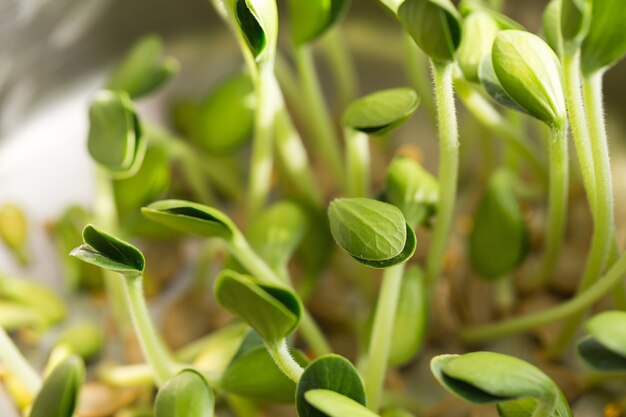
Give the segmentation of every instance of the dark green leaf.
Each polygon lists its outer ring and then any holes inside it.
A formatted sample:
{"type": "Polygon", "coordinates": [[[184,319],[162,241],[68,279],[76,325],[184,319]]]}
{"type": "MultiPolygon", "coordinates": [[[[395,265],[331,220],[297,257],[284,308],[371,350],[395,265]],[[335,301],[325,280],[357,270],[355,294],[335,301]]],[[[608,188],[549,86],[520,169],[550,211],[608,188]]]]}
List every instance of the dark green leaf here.
{"type": "Polygon", "coordinates": [[[474,225],[469,237],[470,260],[474,269],[484,278],[492,280],[502,278],[521,262],[527,250],[528,242],[527,231],[522,214],[519,208],[509,180],[508,173],[502,171],[495,174],[490,181],[486,192],[480,202],[474,217],[474,225]]]}
{"type": "Polygon", "coordinates": [[[145,260],[143,254],[134,246],[105,232],[98,229],[92,225],[87,225],[83,231],[83,236],[84,244],[74,249],[70,255],[105,269],[124,274],[134,275],[143,273],[145,266],[145,260]]]}
{"type": "Polygon", "coordinates": [[[119,177],[130,176],[134,174],[141,164],[146,146],[132,101],[126,92],[101,90],[96,95],[91,104],[89,112],[89,124],[88,149],[93,159],[119,177]]]}
{"type": "Polygon", "coordinates": [[[447,63],[454,61],[454,57],[461,40],[461,17],[450,0],[405,0],[398,9],[398,17],[406,30],[412,37],[416,43],[434,62],[447,63]]]}
{"type": "Polygon", "coordinates": [[[578,355],[590,366],[598,371],[607,372],[626,372],[626,357],[609,349],[603,344],[591,336],[589,336],[580,341],[577,346],[578,355]]]}
{"type": "Polygon", "coordinates": [[[237,228],[227,215],[214,208],[191,202],[182,200],[163,200],[151,204],[147,207],[142,208],[142,213],[151,220],[155,221],[179,231],[192,234],[208,237],[219,237],[229,240],[239,233],[237,228]]]}
{"type": "Polygon", "coordinates": [[[582,45],[581,65],[582,69],[585,74],[591,74],[599,70],[612,66],[623,58],[626,53],[626,32],[624,29],[624,16],[626,16],[626,3],[622,0],[593,0],[591,21],[588,33],[582,45]]]}
{"type": "Polygon", "coordinates": [[[330,417],[309,404],[305,397],[306,393],[311,390],[320,389],[329,390],[345,396],[353,400],[362,405],[366,405],[365,393],[362,381],[358,373],[352,364],[346,359],[338,355],[331,354],[322,356],[310,363],[305,370],[297,386],[296,399],[296,406],[299,417],[330,417]]]}
{"type": "Polygon", "coordinates": [[[309,0],[305,1],[297,0],[291,0],[290,5],[291,25],[294,42],[296,46],[312,42],[318,38],[336,23],[340,19],[347,9],[349,2],[348,0],[309,0]]]}
{"type": "Polygon", "coordinates": [[[163,47],[161,39],[155,35],[148,35],[138,40],[132,47],[121,63],[112,74],[107,84],[107,88],[111,90],[127,92],[131,97],[136,98],[147,94],[155,90],[162,85],[174,74],[178,71],[179,67],[178,61],[169,57],[163,58],[163,47]]]}
{"type": "Polygon", "coordinates": [[[346,396],[330,390],[322,389],[309,390],[305,394],[305,398],[308,403],[312,405],[320,411],[331,417],[378,417],[378,415],[367,408],[363,405],[346,396]]]}
{"type": "Polygon", "coordinates": [[[72,356],[67,359],[55,367],[51,373],[46,379],[34,402],[30,415],[30,417],[73,417],[75,411],[80,389],[84,381],[84,377],[85,371],[83,363],[79,357],[72,356]]]}
{"type": "Polygon", "coordinates": [[[277,16],[276,5],[274,1],[260,0],[231,0],[234,4],[234,13],[238,29],[245,40],[253,56],[258,60],[264,55],[268,60],[273,54],[277,39],[277,16]],[[268,55],[268,49],[272,49],[268,55]]]}
{"type": "Polygon", "coordinates": [[[492,61],[494,70],[499,82],[506,94],[531,115],[552,127],[563,127],[566,120],[566,110],[563,90],[561,65],[558,58],[549,46],[540,38],[530,33],[517,30],[507,30],[499,32],[494,42],[492,52],[492,61]]]}
{"type": "Polygon", "coordinates": [[[394,129],[406,121],[418,107],[420,100],[415,91],[409,88],[395,88],[376,92],[360,98],[351,103],[345,111],[343,117],[343,124],[353,129],[372,135],[382,135],[394,129]]]}
{"type": "Polygon", "coordinates": [[[257,284],[251,277],[227,270],[219,275],[215,285],[215,295],[218,302],[226,309],[243,320],[256,330],[267,343],[275,343],[283,339],[295,330],[299,322],[302,307],[299,299],[293,291],[283,287],[257,284]]]}
{"type": "Polygon", "coordinates": [[[415,161],[407,157],[397,157],[392,161],[387,170],[385,188],[385,196],[387,200],[401,210],[408,224],[413,225],[420,225],[426,223],[430,217],[435,213],[439,198],[439,188],[437,180],[420,165],[415,161]]]}
{"type": "Polygon", "coordinates": [[[300,243],[308,227],[308,223],[304,213],[295,203],[284,201],[275,204],[257,216],[246,233],[248,241],[256,253],[267,262],[269,266],[277,272],[281,272],[300,243]]]}
{"type": "Polygon", "coordinates": [[[155,401],[155,417],[212,417],[214,413],[215,400],[214,395],[203,376],[193,369],[185,369],[173,377],[166,381],[164,385],[160,388],[155,401]]]}
{"type": "MultiPolygon", "coordinates": [[[[263,402],[278,403],[290,403],[294,402],[296,385],[279,369],[271,358],[260,336],[255,332],[250,332],[243,341],[238,351],[220,378],[220,388],[228,392],[263,402]]],[[[302,366],[306,366],[308,362],[302,352],[294,349],[290,351],[295,360],[302,366]]]]}

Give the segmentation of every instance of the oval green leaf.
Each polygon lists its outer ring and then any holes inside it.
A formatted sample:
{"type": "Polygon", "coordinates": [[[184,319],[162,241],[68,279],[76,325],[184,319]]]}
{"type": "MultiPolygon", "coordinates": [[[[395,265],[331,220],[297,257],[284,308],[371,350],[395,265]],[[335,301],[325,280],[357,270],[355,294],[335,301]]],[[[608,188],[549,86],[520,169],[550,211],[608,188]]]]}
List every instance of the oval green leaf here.
{"type": "Polygon", "coordinates": [[[306,400],[305,396],[308,391],[319,389],[329,390],[347,397],[364,406],[366,405],[365,393],[362,381],[358,373],[352,364],[346,359],[338,355],[330,354],[320,357],[309,364],[305,370],[297,386],[296,397],[296,406],[299,417],[329,417],[329,415],[319,410],[313,406],[306,400]]]}
{"type": "Polygon", "coordinates": [[[469,249],[472,266],[479,275],[486,279],[493,280],[504,277],[522,261],[528,247],[528,240],[527,231],[522,214],[512,190],[507,172],[502,171],[495,174],[491,179],[485,194],[482,198],[474,216],[474,225],[469,237],[469,249]]]}
{"type": "Polygon", "coordinates": [[[294,43],[297,46],[311,42],[317,39],[339,21],[347,10],[349,4],[349,0],[310,0],[306,1],[296,0],[290,0],[289,5],[291,20],[290,24],[294,43]]]}
{"type": "Polygon", "coordinates": [[[215,400],[214,395],[203,376],[193,369],[184,369],[176,375],[165,382],[165,383],[159,390],[154,405],[155,417],[212,417],[214,414],[215,400]]]}
{"type": "Polygon", "coordinates": [[[620,311],[607,311],[596,315],[586,322],[585,329],[599,342],[615,353],[622,355],[626,357],[626,312],[620,311]]]}
{"type": "Polygon", "coordinates": [[[455,53],[461,42],[461,19],[458,12],[450,0],[406,0],[398,7],[398,17],[405,29],[411,36],[419,47],[434,61],[440,63],[448,63],[454,61],[455,53]]]}
{"type": "Polygon", "coordinates": [[[176,230],[187,233],[208,237],[218,237],[229,240],[239,233],[238,229],[227,215],[217,209],[200,204],[182,200],[161,200],[141,209],[142,213],[149,219],[157,222],[176,230]]]}
{"type": "Polygon", "coordinates": [[[563,90],[561,65],[555,53],[541,38],[528,32],[516,30],[502,31],[497,35],[492,48],[492,62],[494,70],[500,84],[509,97],[522,107],[528,113],[552,127],[563,127],[566,122],[566,110],[563,90]]]}
{"type": "Polygon", "coordinates": [[[411,227],[407,224],[401,211],[393,205],[366,198],[343,198],[332,201],[328,210],[331,232],[337,244],[355,259],[360,262],[375,268],[384,268],[405,261],[411,257],[415,250],[416,244],[415,235],[411,227]]]}
{"type": "MultiPolygon", "coordinates": [[[[270,356],[260,336],[255,332],[249,332],[235,355],[220,378],[220,388],[230,393],[239,395],[262,402],[277,403],[293,403],[295,396],[296,384],[283,373],[278,368],[270,356]]],[[[290,352],[296,361],[302,366],[306,366],[308,362],[303,353],[293,348],[290,352]]]]}
{"type": "Polygon", "coordinates": [[[87,225],[83,231],[83,236],[84,244],[74,249],[70,255],[78,258],[85,262],[98,266],[105,269],[127,275],[135,275],[143,273],[145,266],[145,260],[143,254],[134,246],[99,229],[92,225],[87,225]]]}
{"type": "Polygon", "coordinates": [[[80,390],[85,378],[85,372],[84,365],[80,358],[75,356],[71,356],[55,367],[45,381],[33,404],[30,417],[73,417],[76,407],[80,390]]]}
{"type": "Polygon", "coordinates": [[[171,76],[180,70],[178,61],[173,58],[163,56],[163,49],[162,40],[157,35],[149,35],[140,39],[135,43],[119,65],[111,75],[107,83],[107,88],[116,91],[125,91],[133,98],[137,98],[148,94],[154,91],[167,82],[171,76]]]}
{"type": "Polygon", "coordinates": [[[609,67],[615,64],[623,58],[626,53],[626,32],[624,29],[624,17],[626,14],[626,3],[622,0],[593,0],[591,21],[588,33],[581,47],[581,66],[584,73],[588,75],[609,67]]]}
{"type": "Polygon", "coordinates": [[[324,389],[316,389],[305,392],[305,400],[320,411],[331,417],[380,417],[376,414],[363,405],[346,396],[330,390],[324,389]]]}
{"type": "Polygon", "coordinates": [[[416,92],[409,88],[395,88],[376,92],[360,98],[351,103],[345,111],[343,117],[343,124],[353,129],[372,135],[382,135],[391,131],[406,121],[418,107],[420,100],[416,92]]]}
{"type": "Polygon", "coordinates": [[[588,336],[580,341],[577,345],[577,352],[584,362],[596,370],[603,372],[617,372],[621,373],[626,371],[626,357],[611,350],[592,336],[588,336]]]}
{"type": "Polygon", "coordinates": [[[491,53],[482,60],[478,70],[479,79],[486,92],[491,99],[497,103],[503,106],[526,114],[530,114],[526,110],[514,101],[505,91],[499,81],[494,70],[491,53]]]}
{"type": "Polygon", "coordinates": [[[295,293],[287,288],[256,283],[253,278],[227,269],[218,276],[215,286],[215,295],[217,300],[224,308],[250,325],[268,343],[275,343],[283,339],[293,332],[298,325],[302,308],[300,300],[295,293]]]}
{"type": "Polygon", "coordinates": [[[89,121],[88,150],[93,159],[118,177],[132,176],[141,164],[146,147],[146,143],[142,135],[139,121],[135,112],[133,104],[128,94],[122,91],[115,92],[106,90],[102,90],[96,93],[89,110],[89,121]]]}
{"type": "Polygon", "coordinates": [[[42,325],[49,326],[61,322],[67,315],[67,308],[63,300],[53,291],[44,286],[22,278],[14,278],[0,275],[0,299],[7,300],[16,303],[29,309],[40,317],[42,325]]]}
{"type": "Polygon", "coordinates": [[[481,11],[476,11],[465,17],[462,24],[462,32],[470,35],[462,38],[457,54],[457,60],[465,78],[470,81],[475,82],[479,82],[479,66],[483,59],[491,53],[492,46],[496,36],[500,29],[497,23],[488,13],[481,11]]]}
{"type": "Polygon", "coordinates": [[[522,360],[506,355],[490,352],[474,352],[462,355],[440,355],[431,360],[431,370],[440,384],[450,392],[473,404],[496,403],[527,398],[532,398],[549,402],[555,400],[559,392],[553,381],[537,368],[522,360]]]}
{"type": "Polygon", "coordinates": [[[439,188],[437,180],[418,163],[412,159],[407,157],[397,157],[391,163],[387,169],[385,186],[385,196],[387,200],[401,210],[408,224],[415,226],[425,224],[436,211],[439,199],[439,188]]]}
{"type": "Polygon", "coordinates": [[[275,204],[257,216],[246,233],[248,241],[254,250],[274,271],[281,272],[302,240],[308,228],[308,222],[303,211],[294,203],[287,201],[283,201],[275,204]]]}

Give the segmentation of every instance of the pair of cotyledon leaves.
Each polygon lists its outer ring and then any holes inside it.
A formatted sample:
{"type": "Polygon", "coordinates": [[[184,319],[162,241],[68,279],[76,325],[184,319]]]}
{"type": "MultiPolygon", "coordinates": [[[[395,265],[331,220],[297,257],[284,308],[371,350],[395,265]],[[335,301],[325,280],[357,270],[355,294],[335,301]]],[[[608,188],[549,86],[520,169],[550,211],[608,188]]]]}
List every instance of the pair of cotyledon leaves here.
{"type": "Polygon", "coordinates": [[[585,328],[590,335],[579,342],[577,349],[579,354],[584,361],[592,367],[597,370],[605,372],[624,372],[626,369],[626,313],[621,311],[608,311],[599,314],[587,321],[585,328]]]}
{"type": "Polygon", "coordinates": [[[572,413],[562,393],[555,383],[539,369],[524,361],[511,356],[490,352],[475,352],[462,355],[440,355],[431,360],[431,371],[442,386],[455,395],[472,404],[497,404],[499,415],[503,417],[531,417],[538,406],[543,406],[548,417],[572,417],[572,413]]]}

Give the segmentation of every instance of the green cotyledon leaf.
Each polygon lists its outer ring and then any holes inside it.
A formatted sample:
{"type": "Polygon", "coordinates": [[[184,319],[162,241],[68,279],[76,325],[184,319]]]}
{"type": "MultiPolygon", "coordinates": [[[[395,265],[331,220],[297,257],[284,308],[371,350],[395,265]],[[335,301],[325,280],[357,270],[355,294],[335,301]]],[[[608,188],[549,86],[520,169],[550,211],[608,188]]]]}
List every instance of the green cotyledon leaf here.
{"type": "Polygon", "coordinates": [[[229,270],[225,270],[217,278],[214,291],[217,301],[227,310],[247,323],[269,344],[276,343],[283,339],[293,332],[298,325],[302,308],[300,300],[292,290],[282,287],[263,284],[259,284],[251,277],[229,270]]]}
{"type": "Polygon", "coordinates": [[[307,402],[330,417],[378,417],[378,415],[370,410],[366,407],[358,402],[346,396],[331,390],[323,389],[308,390],[305,394],[305,398],[307,402]]]}
{"type": "Polygon", "coordinates": [[[184,369],[164,383],[164,385],[160,388],[155,400],[154,407],[155,417],[212,417],[214,414],[215,400],[213,392],[208,385],[204,377],[195,370],[191,369],[184,369]]]}
{"type": "Polygon", "coordinates": [[[30,413],[30,417],[72,417],[76,409],[79,393],[85,378],[85,372],[84,365],[81,359],[76,356],[71,356],[55,367],[45,381],[34,402],[30,413]]]}
{"type": "Polygon", "coordinates": [[[384,268],[405,261],[414,254],[416,243],[415,234],[412,228],[407,224],[401,211],[393,205],[366,198],[342,198],[333,200],[329,206],[328,213],[332,235],[338,245],[359,262],[375,268],[384,268]]]}
{"type": "Polygon", "coordinates": [[[624,17],[626,14],[626,3],[622,0],[593,0],[592,5],[592,12],[589,30],[581,46],[581,67],[584,74],[589,75],[612,66],[623,58],[626,53],[626,31],[624,31],[624,17]]]}
{"type": "Polygon", "coordinates": [[[420,100],[416,92],[409,88],[394,88],[376,92],[360,98],[351,103],[345,111],[343,117],[343,124],[348,127],[365,133],[371,135],[382,135],[387,133],[394,129],[406,121],[419,106],[420,100]]]}
{"type": "Polygon", "coordinates": [[[586,322],[585,327],[590,336],[580,341],[577,348],[579,354],[584,361],[595,369],[606,372],[620,372],[626,369],[626,312],[620,311],[608,311],[597,314],[586,322]]]}
{"type": "Polygon", "coordinates": [[[308,402],[305,396],[308,391],[320,389],[329,390],[344,396],[364,406],[366,405],[365,393],[363,383],[358,373],[352,364],[346,359],[338,355],[332,354],[319,357],[308,365],[305,369],[297,385],[296,398],[296,407],[299,417],[333,417],[319,410],[308,402]]]}
{"type": "Polygon", "coordinates": [[[291,30],[295,46],[297,46],[311,42],[317,39],[339,21],[347,10],[349,4],[349,0],[309,0],[305,1],[297,0],[290,0],[289,6],[291,21],[291,30]]]}

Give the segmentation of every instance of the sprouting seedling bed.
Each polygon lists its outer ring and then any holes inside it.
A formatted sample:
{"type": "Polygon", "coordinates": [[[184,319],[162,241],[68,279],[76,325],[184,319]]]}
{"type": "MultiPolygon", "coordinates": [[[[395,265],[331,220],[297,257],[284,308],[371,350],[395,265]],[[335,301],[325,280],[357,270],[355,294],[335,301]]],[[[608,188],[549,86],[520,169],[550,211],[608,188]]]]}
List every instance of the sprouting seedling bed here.
{"type": "MultiPolygon", "coordinates": [[[[69,207],[51,229],[65,275],[63,296],[19,278],[0,276],[0,360],[7,389],[24,415],[62,417],[94,415],[83,409],[94,385],[138,393],[100,414],[167,417],[260,416],[279,413],[267,404],[284,404],[287,415],[303,417],[405,417],[415,415],[453,415],[452,407],[494,404],[502,417],[573,417],[569,402],[579,400],[563,379],[547,376],[555,365],[588,378],[587,372],[622,373],[626,367],[626,290],[626,256],[621,253],[613,210],[613,193],[601,76],[626,54],[625,5],[621,0],[552,0],[545,8],[540,36],[503,14],[498,1],[381,0],[405,41],[407,67],[412,77],[360,93],[358,74],[342,32],[343,18],[353,13],[347,0],[291,0],[283,11],[274,0],[214,0],[211,5],[233,36],[244,63],[208,91],[174,99],[169,123],[155,123],[143,114],[140,100],[155,93],[179,72],[180,63],[168,54],[159,36],[149,35],[134,44],[89,103],[87,149],[96,169],[96,198],[93,208],[69,207]],[[555,305],[526,314],[528,303],[550,294],[565,264],[586,258],[570,275],[577,292],[555,305]],[[77,313],[76,301],[106,303],[105,326],[77,313]],[[32,367],[14,341],[41,345],[46,366],[32,367]],[[429,139],[417,125],[431,122],[436,129],[437,155],[427,154],[420,145],[429,139]],[[178,310],[165,310],[163,325],[151,309],[153,297],[178,301],[178,310]],[[575,349],[587,368],[545,363],[575,349]],[[172,324],[183,333],[192,327],[197,340],[174,350],[172,324]],[[535,329],[552,322],[565,322],[549,342],[536,339],[535,329]],[[600,311],[585,323],[586,336],[574,346],[573,340],[587,310],[597,304],[600,311]],[[492,339],[517,335],[515,355],[492,339]],[[576,234],[571,219],[592,224],[592,236],[576,234]],[[413,370],[430,362],[430,376],[413,381],[413,370]],[[326,56],[329,72],[319,77],[316,51],[326,56]],[[157,282],[163,269],[177,280],[175,284],[157,282]],[[465,402],[452,402],[443,389],[429,390],[435,383],[465,402]],[[567,153],[570,129],[577,162],[567,153]],[[434,109],[431,120],[417,117],[424,108],[434,109]],[[611,311],[598,302],[613,294],[611,311]],[[572,215],[583,204],[590,216],[572,215]],[[144,363],[130,365],[133,350],[144,363]],[[590,246],[585,256],[571,248],[590,246]],[[544,132],[538,141],[528,127],[544,132]],[[290,27],[284,43],[278,32],[290,27]],[[457,97],[468,114],[457,111],[457,97]],[[423,81],[430,70],[433,85],[423,81]]],[[[39,255],[28,246],[28,211],[9,203],[0,207],[0,238],[21,263],[26,264],[39,255]]]]}

